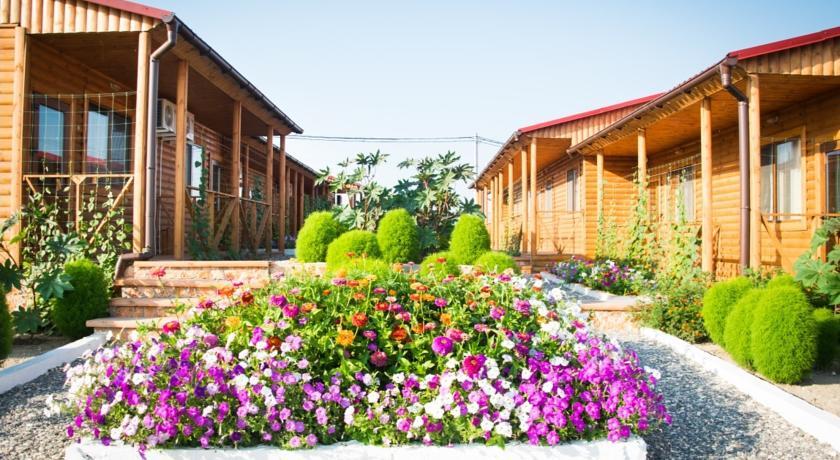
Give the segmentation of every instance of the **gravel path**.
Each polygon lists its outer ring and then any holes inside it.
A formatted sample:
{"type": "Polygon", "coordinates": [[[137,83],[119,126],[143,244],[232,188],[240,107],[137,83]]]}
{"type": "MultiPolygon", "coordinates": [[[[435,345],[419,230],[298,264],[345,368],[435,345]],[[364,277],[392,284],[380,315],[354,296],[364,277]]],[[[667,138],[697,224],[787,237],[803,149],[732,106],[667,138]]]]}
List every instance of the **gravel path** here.
{"type": "MultiPolygon", "coordinates": [[[[648,447],[648,459],[701,459],[716,458],[821,459],[840,458],[829,446],[821,444],[713,375],[685,361],[662,345],[635,337],[625,337],[622,342],[637,351],[643,364],[660,370],[663,376],[660,387],[673,418],[673,425],[644,437],[648,447]]],[[[34,381],[0,395],[0,460],[61,459],[68,441],[63,428],[70,422],[65,416],[44,417],[46,396],[63,391],[63,371],[54,369],[34,381]]]]}
{"type": "Polygon", "coordinates": [[[760,458],[775,459],[807,459],[812,460],[839,457],[833,449],[794,427],[779,416],[754,401],[713,374],[691,364],[662,345],[635,337],[625,337],[623,341],[629,347],[636,350],[643,364],[661,371],[662,377],[660,388],[665,397],[667,406],[673,417],[672,425],[644,437],[648,445],[648,459],[760,458]]]}

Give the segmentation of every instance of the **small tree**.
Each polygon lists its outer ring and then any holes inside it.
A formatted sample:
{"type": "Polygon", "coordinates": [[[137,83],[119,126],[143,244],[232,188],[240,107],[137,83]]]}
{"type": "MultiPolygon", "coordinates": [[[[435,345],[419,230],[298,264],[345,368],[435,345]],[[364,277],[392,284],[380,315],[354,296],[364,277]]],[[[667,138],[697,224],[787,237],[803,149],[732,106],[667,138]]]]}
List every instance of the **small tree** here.
{"type": "Polygon", "coordinates": [[[794,265],[795,279],[801,283],[803,287],[827,298],[831,305],[840,305],[840,246],[834,245],[827,255],[825,260],[815,257],[821,248],[836,240],[840,230],[840,218],[831,218],[824,221],[823,225],[814,233],[809,249],[798,258],[794,265]]]}
{"type": "Polygon", "coordinates": [[[316,185],[327,183],[332,193],[347,193],[353,197],[354,203],[345,203],[337,210],[338,219],[352,229],[358,229],[374,231],[378,222],[385,212],[383,205],[388,189],[380,184],[375,179],[376,169],[387,161],[388,155],[378,150],[374,153],[358,153],[354,159],[348,159],[338,164],[342,170],[335,177],[331,173],[330,168],[323,169],[316,180],[316,185]]]}

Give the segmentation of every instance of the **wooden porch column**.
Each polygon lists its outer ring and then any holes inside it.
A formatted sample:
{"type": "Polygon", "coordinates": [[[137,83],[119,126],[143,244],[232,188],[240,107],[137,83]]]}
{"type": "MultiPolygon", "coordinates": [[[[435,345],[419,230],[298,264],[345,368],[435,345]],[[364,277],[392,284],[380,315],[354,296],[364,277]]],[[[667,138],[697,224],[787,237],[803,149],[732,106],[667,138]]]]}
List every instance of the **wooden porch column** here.
{"type": "Polygon", "coordinates": [[[173,242],[173,255],[176,260],[184,259],[185,233],[185,220],[186,200],[188,192],[186,188],[186,158],[187,152],[186,135],[189,65],[187,61],[182,59],[178,61],[177,74],[176,107],[176,134],[175,165],[175,198],[173,242]]]}
{"type": "Polygon", "coordinates": [[[493,216],[493,228],[491,242],[492,240],[491,247],[493,249],[497,249],[497,245],[498,237],[500,200],[499,181],[498,176],[493,176],[493,194],[492,198],[493,216]]]}
{"type": "Polygon", "coordinates": [[[282,257],[285,249],[286,221],[287,178],[286,173],[286,154],[285,150],[286,136],[282,134],[280,136],[280,145],[279,152],[280,156],[279,165],[279,172],[280,176],[279,181],[280,186],[279,195],[278,223],[279,230],[278,235],[281,251],[280,256],[282,257]]]}
{"type": "MultiPolygon", "coordinates": [[[[24,167],[23,154],[26,143],[24,133],[24,129],[27,107],[27,76],[29,64],[28,39],[25,27],[15,27],[14,72],[12,108],[11,159],[11,209],[15,211],[21,209],[23,201],[22,195],[23,189],[23,176],[24,167]]],[[[20,244],[16,243],[9,246],[10,254],[15,260],[20,261],[20,244]]],[[[4,237],[8,240],[19,234],[22,224],[18,222],[4,237]]]]}
{"type": "Polygon", "coordinates": [[[305,179],[302,172],[299,172],[298,175],[299,178],[298,191],[297,223],[295,233],[296,238],[298,233],[302,227],[304,220],[304,187],[305,179]]]}
{"type": "Polygon", "coordinates": [[[638,165],[637,169],[638,173],[638,180],[646,189],[647,183],[647,163],[646,140],[646,134],[645,129],[642,128],[638,130],[637,141],[637,159],[638,165]]]}
{"type": "Polygon", "coordinates": [[[521,253],[527,253],[529,249],[530,234],[529,233],[530,226],[529,217],[529,197],[528,174],[528,154],[526,149],[522,148],[520,151],[521,179],[521,188],[522,200],[521,204],[522,222],[522,230],[521,253]]]}
{"type": "Polygon", "coordinates": [[[711,113],[711,99],[707,97],[702,100],[700,111],[700,142],[701,164],[702,198],[701,251],[701,267],[704,272],[714,273],[713,244],[713,220],[712,167],[712,136],[711,113]]]}
{"type": "MultiPolygon", "coordinates": [[[[514,228],[514,184],[513,175],[514,169],[513,160],[511,159],[508,164],[508,226],[511,236],[517,229],[514,228]]],[[[506,246],[507,242],[505,240],[504,245],[506,246]]]]}
{"type": "MultiPolygon", "coordinates": [[[[266,225],[264,241],[265,241],[266,255],[270,260],[272,252],[273,230],[273,197],[274,151],[274,146],[273,142],[274,134],[274,128],[269,125],[266,136],[266,169],[265,192],[266,200],[269,205],[265,217],[266,225]]],[[[279,245],[282,254],[284,246],[284,241],[280,240],[279,245]]]]}
{"type": "Polygon", "coordinates": [[[497,215],[496,208],[497,198],[496,183],[496,179],[495,175],[491,176],[490,183],[490,201],[489,206],[491,210],[490,223],[491,249],[495,249],[496,221],[497,215]]]}
{"type": "Polygon", "coordinates": [[[291,232],[296,236],[299,227],[299,223],[298,219],[299,215],[299,201],[300,179],[300,174],[297,170],[293,170],[292,175],[293,186],[292,195],[294,200],[294,204],[293,208],[294,214],[291,218],[292,227],[291,232]]]}
{"type": "Polygon", "coordinates": [[[537,254],[539,246],[538,211],[537,204],[537,143],[535,138],[532,137],[530,147],[530,180],[531,198],[529,201],[529,216],[531,220],[530,227],[530,233],[529,242],[532,256],[537,254]]]}
{"type": "MultiPolygon", "coordinates": [[[[235,252],[239,253],[241,246],[241,228],[240,209],[241,203],[239,190],[241,171],[241,129],[242,107],[241,101],[236,100],[233,104],[231,147],[231,158],[230,183],[232,188],[231,194],[238,197],[235,201],[230,223],[231,227],[231,249],[235,252]]],[[[243,195],[247,196],[248,192],[243,186],[243,195]]]]}
{"type": "Polygon", "coordinates": [[[144,244],[145,207],[146,137],[148,77],[148,66],[150,50],[150,37],[149,32],[139,32],[136,82],[135,127],[133,146],[134,157],[133,162],[133,201],[132,205],[133,217],[132,221],[133,229],[133,251],[137,253],[142,252],[144,244]]]}
{"type": "Polygon", "coordinates": [[[599,220],[603,217],[604,209],[603,196],[604,198],[604,156],[603,151],[598,151],[596,154],[596,209],[597,217],[599,220]]]}
{"type": "MultiPolygon", "coordinates": [[[[761,189],[761,131],[760,108],[759,76],[755,74],[749,74],[747,87],[749,102],[749,146],[750,168],[750,268],[757,269],[761,268],[761,189]]],[[[792,267],[785,267],[787,271],[792,267]]]]}
{"type": "Polygon", "coordinates": [[[504,199],[504,184],[503,169],[501,166],[497,178],[497,187],[499,192],[498,207],[497,205],[498,212],[496,242],[496,249],[501,250],[503,244],[504,222],[503,212],[504,206],[503,207],[504,199]]]}

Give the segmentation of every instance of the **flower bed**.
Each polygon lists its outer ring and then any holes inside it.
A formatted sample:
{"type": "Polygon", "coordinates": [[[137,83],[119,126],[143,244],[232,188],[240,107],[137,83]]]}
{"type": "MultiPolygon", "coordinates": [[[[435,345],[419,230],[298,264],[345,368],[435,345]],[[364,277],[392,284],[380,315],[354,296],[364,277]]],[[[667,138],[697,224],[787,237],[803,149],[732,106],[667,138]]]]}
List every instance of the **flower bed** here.
{"type": "Polygon", "coordinates": [[[614,261],[609,259],[597,260],[588,260],[575,256],[567,260],[559,262],[550,271],[567,283],[579,283],[590,288],[619,295],[638,295],[653,284],[653,274],[646,270],[624,263],[614,261]]]}
{"type": "Polygon", "coordinates": [[[656,389],[657,375],[641,367],[634,353],[590,331],[581,319],[579,307],[562,302],[557,291],[546,293],[528,280],[508,276],[468,275],[435,279],[392,272],[383,277],[288,279],[255,292],[243,286],[223,290],[221,299],[201,299],[188,322],[166,324],[160,337],[145,334],[135,335],[126,343],[108,345],[68,371],[68,398],[53,405],[72,412],[74,422],[67,428],[70,438],[92,437],[107,445],[114,442],[135,445],[142,451],[149,447],[274,445],[285,448],[300,448],[345,441],[388,446],[411,443],[443,445],[479,442],[498,446],[514,440],[547,446],[578,439],[622,440],[671,420],[656,389]]]}

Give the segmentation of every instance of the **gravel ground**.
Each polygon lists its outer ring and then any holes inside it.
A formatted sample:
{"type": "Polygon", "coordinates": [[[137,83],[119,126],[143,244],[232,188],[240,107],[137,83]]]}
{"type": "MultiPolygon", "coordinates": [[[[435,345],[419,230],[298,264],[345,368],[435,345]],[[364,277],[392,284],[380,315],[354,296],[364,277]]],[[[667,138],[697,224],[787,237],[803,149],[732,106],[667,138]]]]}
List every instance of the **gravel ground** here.
{"type": "Polygon", "coordinates": [[[625,337],[623,341],[629,347],[635,349],[644,365],[660,370],[662,377],[660,388],[665,397],[667,406],[673,417],[673,424],[660,431],[644,436],[648,446],[648,458],[655,459],[759,458],[776,459],[815,459],[838,458],[837,454],[830,446],[823,444],[791,425],[779,416],[760,405],[714,375],[686,361],[666,347],[637,337],[625,337]]]}
{"type": "MultiPolygon", "coordinates": [[[[648,447],[648,459],[760,458],[777,459],[797,458],[810,460],[839,458],[829,446],[818,443],[815,439],[795,428],[772,412],[756,403],[712,374],[684,361],[665,347],[637,337],[624,337],[622,342],[637,351],[643,364],[660,370],[663,376],[660,387],[673,418],[673,425],[644,437],[648,447]]],[[[46,396],[62,392],[63,372],[59,369],[54,369],[34,381],[0,395],[0,460],[63,459],[63,448],[69,444],[63,430],[70,420],[62,416],[44,417],[46,396]]]]}

